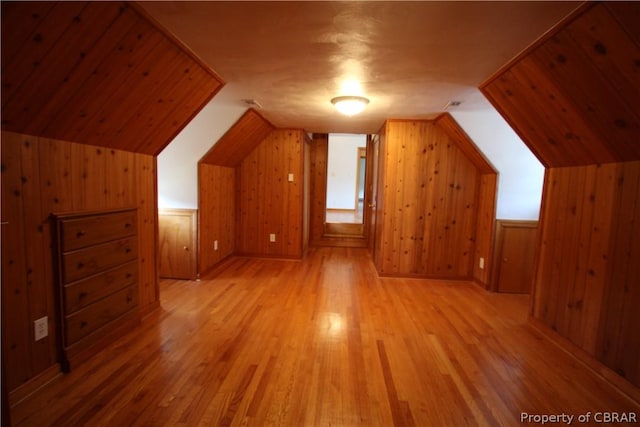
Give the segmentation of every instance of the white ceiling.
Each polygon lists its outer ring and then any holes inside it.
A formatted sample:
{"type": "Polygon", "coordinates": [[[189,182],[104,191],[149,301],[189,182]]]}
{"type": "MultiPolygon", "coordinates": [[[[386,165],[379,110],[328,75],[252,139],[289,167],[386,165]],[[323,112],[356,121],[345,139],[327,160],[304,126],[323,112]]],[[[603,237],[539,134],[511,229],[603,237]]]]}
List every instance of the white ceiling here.
{"type": "Polygon", "coordinates": [[[140,2],[145,10],[206,62],[227,82],[227,86],[216,98],[216,102],[237,106],[244,99],[256,99],[262,106],[261,113],[277,127],[303,128],[310,132],[375,133],[387,118],[431,118],[443,111],[450,100],[463,101],[457,111],[467,111],[487,108],[487,102],[477,89],[478,85],[578,6],[578,2],[503,2],[377,2],[271,2],[267,1],[249,2],[172,2],[140,2]],[[366,95],[371,101],[364,113],[350,118],[339,115],[330,103],[332,97],[351,94],[366,95]],[[359,87],[347,93],[342,88],[346,81],[358,81],[359,87]]]}

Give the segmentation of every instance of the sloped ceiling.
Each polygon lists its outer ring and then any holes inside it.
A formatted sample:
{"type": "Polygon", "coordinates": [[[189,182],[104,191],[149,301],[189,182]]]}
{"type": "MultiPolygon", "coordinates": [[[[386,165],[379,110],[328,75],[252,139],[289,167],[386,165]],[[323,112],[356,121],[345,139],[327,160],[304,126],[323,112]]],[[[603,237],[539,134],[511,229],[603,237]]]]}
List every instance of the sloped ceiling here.
{"type": "Polygon", "coordinates": [[[238,166],[247,155],[265,138],[275,129],[273,125],[263,117],[255,109],[248,109],[234,124],[200,160],[201,163],[221,166],[232,167],[238,166]]]}
{"type": "Polygon", "coordinates": [[[556,167],[640,160],[640,24],[640,2],[606,2],[587,4],[534,45],[504,67],[480,87],[482,91],[546,167],[556,167]]]}
{"type": "Polygon", "coordinates": [[[2,2],[2,129],[28,134],[155,155],[159,153],[223,85],[222,79],[208,66],[195,57],[178,41],[161,29],[136,4],[124,2],[2,2]]]}
{"type": "Polygon", "coordinates": [[[474,144],[472,140],[449,113],[443,113],[433,121],[454,141],[455,141],[458,147],[473,164],[481,174],[494,174],[498,172],[496,170],[483,154],[481,150],[474,144]]]}
{"type": "Polygon", "coordinates": [[[227,81],[225,89],[214,101],[217,105],[242,103],[242,99],[255,99],[262,105],[261,114],[276,127],[291,127],[319,133],[375,133],[388,118],[433,119],[443,111],[450,100],[464,101],[458,110],[470,111],[491,108],[477,88],[479,84],[578,6],[578,2],[544,1],[365,1],[361,2],[301,1],[142,1],[139,5],[194,51],[227,81]],[[337,113],[329,101],[332,97],[347,94],[343,88],[349,80],[357,82],[349,92],[360,91],[372,100],[363,114],[348,118],[337,113]]]}

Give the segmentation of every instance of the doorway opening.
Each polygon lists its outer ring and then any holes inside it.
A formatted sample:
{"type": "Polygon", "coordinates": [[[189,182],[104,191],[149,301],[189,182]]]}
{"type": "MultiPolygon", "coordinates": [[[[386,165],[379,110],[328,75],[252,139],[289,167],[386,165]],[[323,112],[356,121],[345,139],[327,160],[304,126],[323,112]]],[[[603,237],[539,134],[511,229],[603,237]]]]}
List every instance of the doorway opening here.
{"type": "Polygon", "coordinates": [[[326,193],[325,226],[325,235],[334,236],[345,236],[364,237],[365,180],[367,164],[366,152],[367,142],[367,134],[328,134],[328,151],[326,193]]]}

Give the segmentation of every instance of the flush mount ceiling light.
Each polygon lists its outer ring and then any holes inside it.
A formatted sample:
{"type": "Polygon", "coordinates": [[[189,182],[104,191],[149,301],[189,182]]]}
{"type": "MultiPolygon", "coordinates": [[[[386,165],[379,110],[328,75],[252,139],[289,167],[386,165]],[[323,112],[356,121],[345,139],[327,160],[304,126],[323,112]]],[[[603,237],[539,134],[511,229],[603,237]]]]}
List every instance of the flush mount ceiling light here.
{"type": "Polygon", "coordinates": [[[335,105],[336,109],[341,113],[345,115],[350,116],[357,114],[363,111],[367,104],[369,103],[369,99],[361,96],[339,96],[331,99],[331,103],[335,105]]]}

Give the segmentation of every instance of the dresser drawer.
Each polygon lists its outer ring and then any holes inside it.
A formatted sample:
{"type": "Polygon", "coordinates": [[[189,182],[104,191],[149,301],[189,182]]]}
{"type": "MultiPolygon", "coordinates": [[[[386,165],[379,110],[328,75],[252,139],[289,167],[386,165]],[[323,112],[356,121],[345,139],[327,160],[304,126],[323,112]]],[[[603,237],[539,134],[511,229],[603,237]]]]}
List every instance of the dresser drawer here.
{"type": "Polygon", "coordinates": [[[64,287],[64,313],[72,313],[100,299],[121,289],[134,284],[138,283],[138,262],[135,260],[106,271],[66,285],[64,287]]]}
{"type": "Polygon", "coordinates": [[[135,235],[137,230],[136,210],[127,210],[127,211],[65,219],[60,222],[60,233],[62,241],[62,251],[66,252],[81,248],[106,242],[111,240],[123,238],[129,236],[135,235]]]}
{"type": "Polygon", "coordinates": [[[131,237],[81,249],[63,254],[62,267],[62,276],[63,286],[83,278],[99,273],[116,266],[137,259],[137,236],[131,237]]]}
{"type": "Polygon", "coordinates": [[[65,348],[77,342],[86,336],[96,331],[105,325],[115,320],[134,308],[137,308],[138,300],[138,285],[133,285],[121,290],[98,301],[72,314],[66,316],[64,324],[65,332],[65,348]]]}

